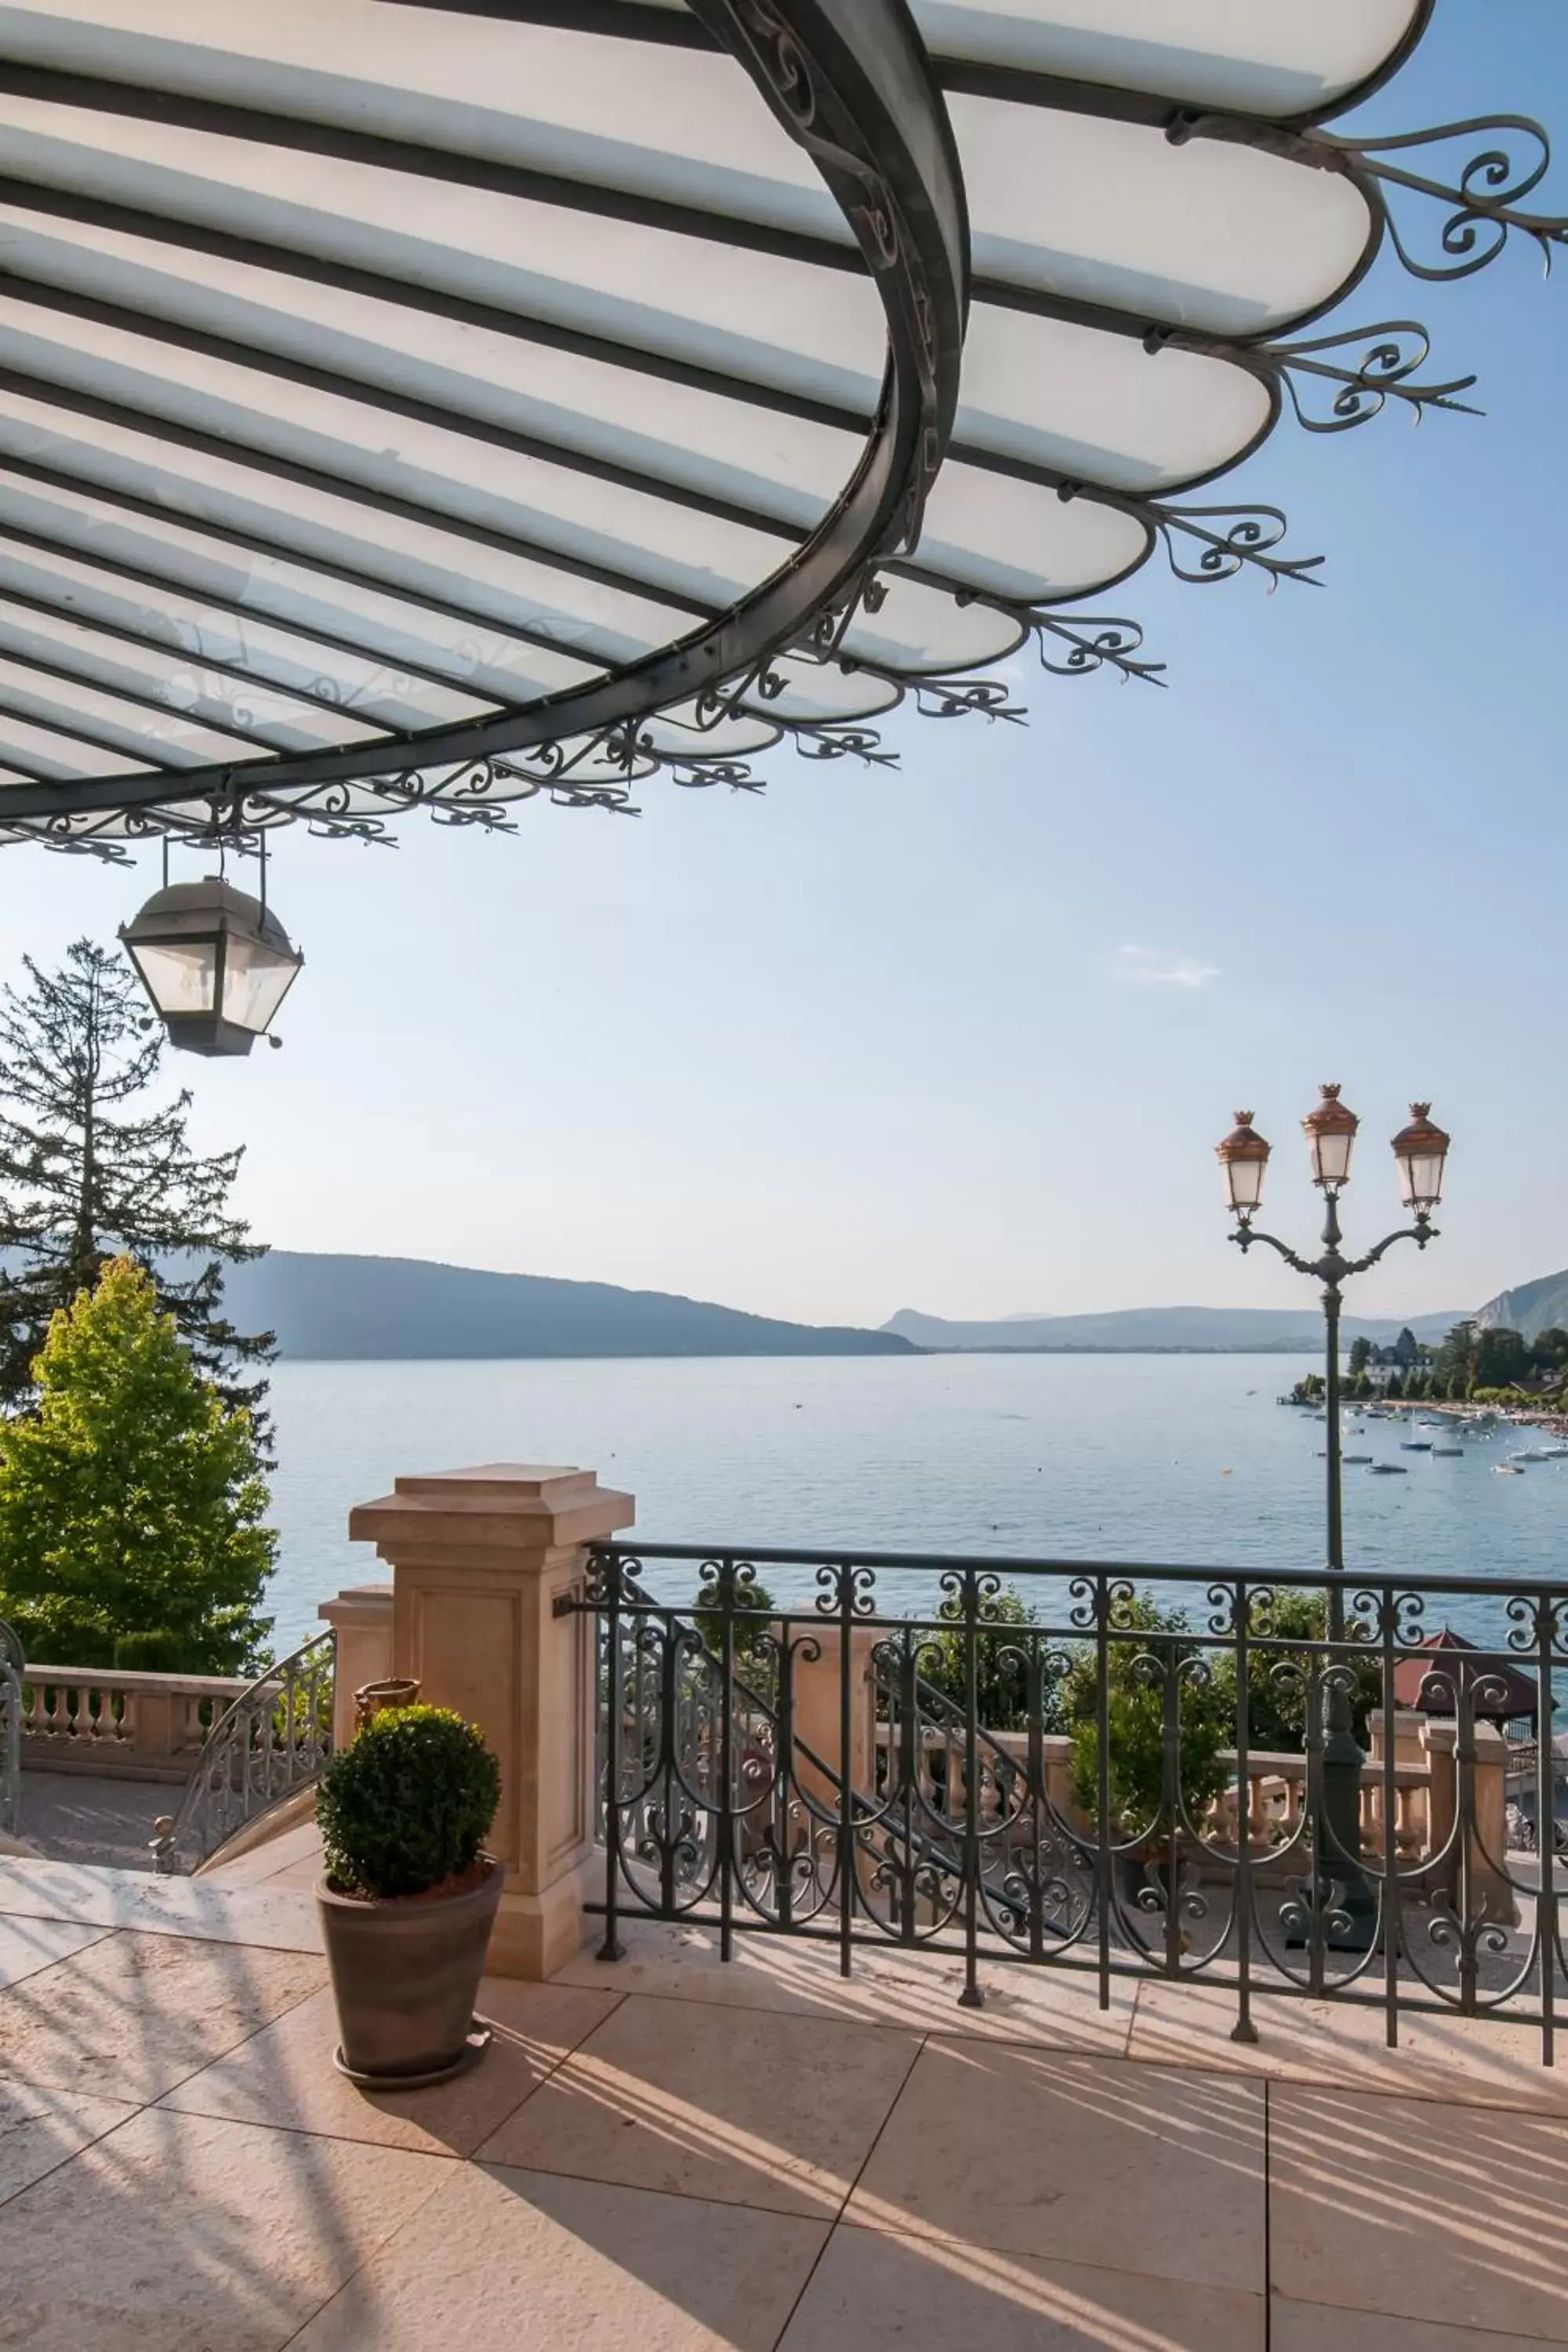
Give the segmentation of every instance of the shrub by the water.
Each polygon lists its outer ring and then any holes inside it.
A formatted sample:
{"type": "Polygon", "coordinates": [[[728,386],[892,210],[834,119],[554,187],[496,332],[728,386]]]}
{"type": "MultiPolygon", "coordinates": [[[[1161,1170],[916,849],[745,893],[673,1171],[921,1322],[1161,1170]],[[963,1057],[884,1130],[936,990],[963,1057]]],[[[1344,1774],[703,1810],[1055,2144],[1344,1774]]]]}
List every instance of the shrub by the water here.
{"type": "Polygon", "coordinates": [[[257,1668],[271,1622],[260,1613],[277,1538],[262,1523],[268,1500],[252,1418],[200,1372],[146,1270],[128,1257],[110,1261],[93,1287],[55,1315],[34,1370],[37,1410],[0,1423],[0,1613],[15,1625],[29,1654],[59,1664],[231,1674],[257,1668]]]}
{"type": "Polygon", "coordinates": [[[318,1790],[317,1811],[328,1882],[339,1891],[384,1899],[417,1895],[472,1867],[492,1821],[500,1800],[500,1766],[479,1728],[450,1710],[420,1705],[382,1711],[327,1766],[318,1790]]]}

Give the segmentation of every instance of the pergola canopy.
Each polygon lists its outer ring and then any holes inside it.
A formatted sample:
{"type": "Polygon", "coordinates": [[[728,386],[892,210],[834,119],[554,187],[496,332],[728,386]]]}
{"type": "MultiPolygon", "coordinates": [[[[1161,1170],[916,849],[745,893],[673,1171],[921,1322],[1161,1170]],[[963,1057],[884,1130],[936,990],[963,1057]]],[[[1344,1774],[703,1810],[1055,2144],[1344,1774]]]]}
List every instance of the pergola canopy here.
{"type": "Polygon", "coordinates": [[[527,793],[617,806],[649,771],[736,782],[785,733],[810,755],[876,754],[875,719],[908,696],[938,713],[1007,706],[992,669],[1033,638],[1048,669],[1152,673],[1133,623],[1082,611],[1163,548],[1184,578],[1296,572],[1278,510],[1191,499],[1263,443],[1287,406],[1313,430],[1342,430],[1394,399],[1449,404],[1467,383],[1419,385],[1419,327],[1324,328],[1391,230],[1388,189],[1447,207],[1433,259],[1398,252],[1422,276],[1479,268],[1516,227],[1546,247],[1563,225],[1520,209],[1546,167],[1543,134],[1511,119],[1501,172],[1492,125],[1461,126],[1489,151],[1449,182],[1406,142],[1349,142],[1323,125],[1393,74],[1427,25],[1422,0],[20,0],[0,22],[0,834],[103,849],[146,832],[258,831],[292,817],[361,835],[410,804],[490,824],[527,793]]]}

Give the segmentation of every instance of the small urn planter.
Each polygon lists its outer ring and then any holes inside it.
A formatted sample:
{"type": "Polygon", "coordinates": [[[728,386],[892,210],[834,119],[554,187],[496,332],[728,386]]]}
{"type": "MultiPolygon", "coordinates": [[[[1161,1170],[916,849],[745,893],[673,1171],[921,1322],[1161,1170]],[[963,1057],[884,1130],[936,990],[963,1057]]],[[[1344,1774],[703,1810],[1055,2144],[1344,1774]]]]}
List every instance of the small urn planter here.
{"type": "Polygon", "coordinates": [[[377,1712],[324,1772],[317,1799],[326,1870],[316,1893],[341,2037],[333,2063],[356,2084],[371,2090],[408,2090],[451,2079],[479,2061],[491,2036],[474,2009],[505,1874],[504,1864],[481,1849],[499,1800],[499,1765],[478,1729],[449,1711],[411,1705],[377,1712]]]}

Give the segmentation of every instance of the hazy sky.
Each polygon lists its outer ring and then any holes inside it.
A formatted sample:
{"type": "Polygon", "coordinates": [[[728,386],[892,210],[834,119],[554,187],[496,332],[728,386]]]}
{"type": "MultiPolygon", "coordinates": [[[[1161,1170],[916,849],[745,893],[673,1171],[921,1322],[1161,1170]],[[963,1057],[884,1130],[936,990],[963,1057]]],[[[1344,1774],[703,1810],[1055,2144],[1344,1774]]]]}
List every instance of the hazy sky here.
{"type": "MultiPolygon", "coordinates": [[[[1268,1220],[1300,1238],[1315,1230],[1297,1121],[1330,1077],[1365,1121],[1346,1223],[1369,1242],[1396,1220],[1390,1137],[1417,1094],[1456,1134],[1443,1237],[1423,1258],[1404,1251],[1358,1289],[1364,1312],[1457,1307],[1568,1263],[1568,815],[1565,812],[1568,266],[1544,286],[1535,249],[1517,242],[1489,271],[1463,286],[1420,285],[1385,260],[1350,303],[1346,323],[1420,317],[1434,332],[1433,374],[1478,371],[1485,418],[1393,415],[1331,440],[1284,425],[1258,460],[1198,499],[1270,499],[1289,510],[1293,549],[1327,554],[1323,586],[1179,585],[1151,567],[1100,604],[1144,620],[1169,690],[1016,669],[1028,727],[910,719],[890,728],[899,771],[773,755],[765,797],[647,786],[639,821],[525,805],[513,840],[406,823],[396,852],[290,838],[276,853],[271,896],[309,960],[281,1022],[286,1049],[229,1066],[181,1057],[203,1141],[247,1143],[241,1202],[262,1237],[292,1248],[370,1250],[679,1290],[803,1319],[881,1320],[901,1305],[959,1317],[1180,1302],[1294,1304],[1298,1279],[1228,1246],[1212,1147],[1243,1105],[1277,1145],[1268,1220]]],[[[1559,0],[1444,0],[1427,44],[1365,128],[1397,130],[1494,109],[1536,111],[1568,141],[1568,12],[1559,0]]],[[[0,861],[0,961],[54,953],[79,930],[107,938],[158,879],[154,857],[126,872],[14,847],[0,861]]],[[[1536,201],[1568,211],[1568,163],[1536,201]]]]}

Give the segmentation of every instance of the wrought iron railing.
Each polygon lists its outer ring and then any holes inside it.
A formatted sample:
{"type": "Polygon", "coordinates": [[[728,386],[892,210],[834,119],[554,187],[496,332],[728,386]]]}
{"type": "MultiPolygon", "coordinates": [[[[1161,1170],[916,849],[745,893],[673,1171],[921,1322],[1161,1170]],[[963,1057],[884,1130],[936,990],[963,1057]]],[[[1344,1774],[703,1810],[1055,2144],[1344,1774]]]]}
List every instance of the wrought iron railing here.
{"type": "Polygon", "coordinates": [[[1378,1575],[1345,1578],[1345,1639],[1326,1638],[1321,1573],[647,1545],[597,1549],[585,1591],[563,1605],[595,1612],[600,1632],[600,1792],[606,1951],[628,1915],[712,1924],[727,1958],[738,1933],[781,1934],[830,1941],[848,1974],[858,1949],[893,1947],[962,1955],[966,2004],[979,2005],[983,1963],[1023,1962],[1090,1976],[1107,2004],[1117,1977],[1206,1980],[1230,1989],[1238,2039],[1253,2039],[1259,1996],[1306,1997],[1378,2006],[1392,2044],[1403,2012],[1447,2010],[1532,2021],[1548,2063],[1568,1992],[1561,1910],[1568,1873],[1549,1834],[1526,1852],[1519,1805],[1553,1823],[1562,1767],[1551,1736],[1559,1696],[1568,1696],[1568,1584],[1378,1575]],[[1346,1759],[1323,1732],[1333,1688],[1349,1695],[1365,1755],[1346,1759]],[[1530,1790],[1501,1727],[1531,1714],[1540,1728],[1530,1790]],[[1428,1646],[1451,1617],[1470,1645],[1428,1646]]]}
{"type": "Polygon", "coordinates": [[[168,1875],[194,1872],[247,1824],[318,1779],[332,1750],[335,1637],[327,1630],[268,1669],[237,1697],[215,1724],[194,1767],[176,1813],[160,1822],[153,1847],[153,1870],[168,1875]]]}
{"type": "Polygon", "coordinates": [[[25,1657],[21,1641],[10,1625],[0,1619],[0,1831],[14,1835],[19,1832],[21,1811],[21,1769],[25,1657]]]}

